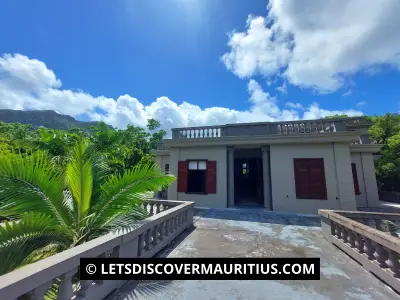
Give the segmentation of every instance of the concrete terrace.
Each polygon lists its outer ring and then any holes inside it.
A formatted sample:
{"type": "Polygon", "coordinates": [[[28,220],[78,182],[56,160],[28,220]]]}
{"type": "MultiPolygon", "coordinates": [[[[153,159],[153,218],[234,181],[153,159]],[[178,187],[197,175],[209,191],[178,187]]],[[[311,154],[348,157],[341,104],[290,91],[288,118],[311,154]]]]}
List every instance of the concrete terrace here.
{"type": "Polygon", "coordinates": [[[319,216],[283,214],[254,209],[202,209],[197,211],[194,218],[195,228],[189,232],[185,232],[166,249],[158,255],[164,257],[321,257],[321,281],[315,281],[152,281],[128,282],[118,290],[109,295],[108,300],[147,299],[189,299],[193,300],[214,299],[280,299],[303,299],[307,300],[346,299],[378,300],[389,299],[400,299],[399,295],[322,237],[319,216]]]}

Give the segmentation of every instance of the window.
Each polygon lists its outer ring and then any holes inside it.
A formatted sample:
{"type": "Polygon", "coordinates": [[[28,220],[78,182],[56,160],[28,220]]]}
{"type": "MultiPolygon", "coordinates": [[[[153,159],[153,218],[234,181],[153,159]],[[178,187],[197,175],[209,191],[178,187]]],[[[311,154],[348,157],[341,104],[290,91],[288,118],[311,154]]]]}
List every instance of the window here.
{"type": "Polygon", "coordinates": [[[361,194],[360,192],[358,179],[357,172],[356,164],[354,163],[351,164],[352,168],[353,182],[354,185],[355,195],[359,195],[361,194]]]}
{"type": "Polygon", "coordinates": [[[165,173],[168,174],[169,174],[169,164],[165,164],[165,173]]]}
{"type": "Polygon", "coordinates": [[[206,161],[189,161],[188,164],[188,183],[187,192],[190,193],[206,193],[206,169],[207,169],[206,165],[206,161]]]}
{"type": "Polygon", "coordinates": [[[248,175],[249,173],[249,166],[247,162],[243,162],[245,163],[242,163],[242,174],[244,175],[248,175]]]}
{"type": "Polygon", "coordinates": [[[303,159],[299,159],[295,158],[294,161],[295,186],[296,190],[296,198],[301,199],[310,199],[327,200],[327,195],[326,184],[324,168],[324,160],[321,158],[303,159]]]}
{"type": "Polygon", "coordinates": [[[178,185],[177,183],[178,192],[187,193],[194,193],[205,194],[216,193],[216,161],[196,160],[191,160],[187,161],[179,161],[178,164],[178,185]]]}

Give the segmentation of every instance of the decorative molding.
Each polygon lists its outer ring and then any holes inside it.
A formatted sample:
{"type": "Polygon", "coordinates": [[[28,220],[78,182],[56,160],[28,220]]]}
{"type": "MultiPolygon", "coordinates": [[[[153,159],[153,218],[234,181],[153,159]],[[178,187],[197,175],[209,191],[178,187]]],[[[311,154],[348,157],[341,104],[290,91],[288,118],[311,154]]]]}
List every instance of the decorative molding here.
{"type": "Polygon", "coordinates": [[[380,149],[385,145],[381,144],[353,144],[355,145],[350,145],[350,152],[356,152],[371,153],[375,153],[380,151],[380,149]]]}
{"type": "Polygon", "coordinates": [[[163,143],[171,148],[176,147],[199,147],[203,146],[207,147],[214,146],[229,146],[252,145],[256,145],[259,147],[260,145],[283,144],[294,144],[338,142],[343,143],[351,143],[359,139],[359,133],[355,131],[349,132],[335,132],[320,134],[309,134],[287,135],[272,135],[250,136],[220,137],[219,138],[181,139],[176,140],[170,139],[163,140],[163,143]]]}

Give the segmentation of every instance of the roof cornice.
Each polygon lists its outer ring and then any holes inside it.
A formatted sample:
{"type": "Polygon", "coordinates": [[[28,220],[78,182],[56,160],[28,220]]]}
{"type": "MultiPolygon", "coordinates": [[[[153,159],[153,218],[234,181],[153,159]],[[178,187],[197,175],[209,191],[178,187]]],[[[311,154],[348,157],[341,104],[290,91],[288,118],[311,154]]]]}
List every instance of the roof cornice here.
{"type": "Polygon", "coordinates": [[[346,132],[336,132],[316,134],[304,134],[282,135],[240,136],[231,137],[203,138],[197,139],[193,138],[185,139],[167,139],[163,140],[163,144],[171,148],[178,147],[210,146],[219,146],[262,145],[269,144],[267,145],[276,144],[300,144],[336,142],[349,143],[349,144],[358,140],[360,135],[358,131],[350,131],[346,132]]]}

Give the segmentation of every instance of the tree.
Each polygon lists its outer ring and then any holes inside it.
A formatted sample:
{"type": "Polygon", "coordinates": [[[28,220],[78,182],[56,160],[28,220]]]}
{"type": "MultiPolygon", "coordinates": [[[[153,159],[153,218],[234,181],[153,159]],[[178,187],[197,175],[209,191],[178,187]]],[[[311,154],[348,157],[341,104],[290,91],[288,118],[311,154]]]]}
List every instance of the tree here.
{"type": "Polygon", "coordinates": [[[56,253],[118,229],[125,229],[134,225],[135,221],[145,218],[147,213],[141,206],[142,200],[148,197],[148,193],[167,186],[175,180],[174,176],[165,174],[157,167],[153,165],[140,164],[119,174],[113,174],[103,155],[92,145],[81,139],[69,150],[66,168],[55,167],[47,151],[39,150],[24,155],[19,152],[8,152],[0,154],[0,217],[8,219],[0,229],[0,276],[21,266],[38,260],[38,253],[42,253],[44,248],[50,253],[56,253]]]}
{"type": "Polygon", "coordinates": [[[381,156],[377,161],[375,166],[376,168],[377,182],[380,189],[387,191],[395,191],[400,192],[400,115],[388,113],[383,116],[374,116],[367,118],[374,123],[369,130],[369,134],[372,142],[380,144],[385,144],[380,152],[381,156]]]}
{"type": "Polygon", "coordinates": [[[346,114],[336,114],[334,115],[333,115],[325,117],[325,119],[329,119],[342,118],[346,118],[350,117],[346,114]]]}

